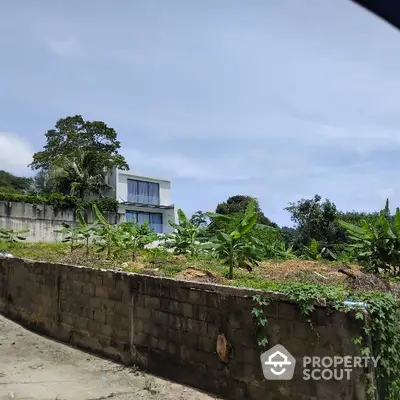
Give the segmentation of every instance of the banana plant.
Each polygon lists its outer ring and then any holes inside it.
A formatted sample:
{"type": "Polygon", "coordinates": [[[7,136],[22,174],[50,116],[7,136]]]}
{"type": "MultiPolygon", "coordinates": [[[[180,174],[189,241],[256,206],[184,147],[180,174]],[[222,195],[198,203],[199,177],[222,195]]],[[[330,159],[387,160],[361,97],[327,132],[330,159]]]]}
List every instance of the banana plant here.
{"type": "Polygon", "coordinates": [[[293,250],[293,246],[291,245],[287,246],[285,242],[282,240],[276,240],[270,244],[265,245],[265,255],[267,258],[276,259],[288,260],[297,258],[293,250]]]}
{"type": "Polygon", "coordinates": [[[397,276],[400,271],[400,211],[398,207],[392,222],[387,199],[385,208],[381,211],[378,219],[373,223],[369,223],[365,220],[362,220],[359,226],[351,224],[342,220],[338,221],[341,226],[346,229],[349,238],[351,242],[349,246],[354,252],[357,260],[365,265],[368,270],[375,273],[386,272],[397,276]]]}
{"type": "Polygon", "coordinates": [[[180,208],[177,212],[178,218],[178,224],[171,221],[169,221],[170,226],[174,229],[174,234],[164,235],[164,247],[174,249],[174,254],[186,254],[188,253],[193,256],[197,255],[201,250],[201,246],[200,244],[203,240],[203,236],[206,229],[192,223],[183,211],[180,208]]]}
{"type": "Polygon", "coordinates": [[[97,237],[95,242],[98,246],[97,252],[102,252],[106,250],[108,260],[111,256],[113,251],[113,246],[118,244],[117,236],[119,227],[118,225],[110,224],[104,217],[95,203],[92,207],[96,220],[96,224],[95,233],[97,237]]]}
{"type": "MultiPolygon", "coordinates": [[[[211,239],[209,243],[202,245],[206,248],[212,249],[215,253],[223,262],[229,266],[228,279],[233,279],[233,271],[235,267],[246,266],[250,269],[260,261],[264,252],[262,248],[262,244],[256,238],[252,236],[255,227],[270,230],[274,230],[274,228],[265,225],[257,224],[258,216],[256,210],[256,203],[253,199],[248,205],[244,215],[239,221],[235,228],[230,232],[219,231],[215,237],[211,239]]],[[[208,217],[215,221],[224,221],[231,222],[233,217],[216,213],[205,213],[208,217]]]]}
{"type": "Polygon", "coordinates": [[[131,257],[132,261],[135,261],[138,250],[143,249],[148,244],[156,240],[158,236],[150,229],[147,221],[142,225],[135,224],[131,222],[124,222],[119,224],[118,234],[116,235],[117,249],[121,251],[128,251],[131,253],[131,257]]]}
{"type": "Polygon", "coordinates": [[[11,248],[15,243],[26,240],[26,236],[22,236],[30,231],[28,230],[16,230],[12,229],[0,228],[0,242],[4,242],[8,243],[11,248]]]}
{"type": "Polygon", "coordinates": [[[310,244],[309,246],[304,246],[302,250],[302,254],[300,258],[306,259],[309,260],[321,260],[328,251],[326,247],[323,247],[320,251],[320,246],[319,242],[315,239],[311,239],[310,244]]]}
{"type": "Polygon", "coordinates": [[[336,262],[347,264],[354,262],[356,259],[354,253],[354,249],[348,246],[344,248],[341,245],[341,248],[336,250],[331,250],[327,249],[326,252],[330,258],[336,262]]]}
{"type": "Polygon", "coordinates": [[[64,236],[62,240],[62,243],[68,243],[70,248],[71,253],[76,249],[80,247],[79,243],[82,239],[82,237],[79,231],[79,227],[77,226],[73,226],[67,223],[63,223],[62,228],[55,230],[54,231],[54,232],[63,234],[64,236]]]}
{"type": "Polygon", "coordinates": [[[80,239],[82,239],[84,242],[85,251],[87,256],[89,256],[90,250],[90,245],[93,239],[95,238],[98,227],[98,225],[96,222],[90,224],[86,222],[80,210],[77,213],[78,225],[77,229],[77,233],[80,239]]]}

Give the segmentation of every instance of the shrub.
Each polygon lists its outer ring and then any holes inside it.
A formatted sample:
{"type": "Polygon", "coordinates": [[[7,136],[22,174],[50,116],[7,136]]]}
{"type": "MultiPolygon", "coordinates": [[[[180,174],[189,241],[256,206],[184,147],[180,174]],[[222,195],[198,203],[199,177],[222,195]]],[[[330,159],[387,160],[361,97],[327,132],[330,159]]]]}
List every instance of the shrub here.
{"type": "Polygon", "coordinates": [[[102,213],[109,212],[117,212],[118,210],[119,205],[118,201],[112,198],[106,197],[97,199],[89,200],[77,200],[76,205],[77,203],[77,207],[81,209],[86,210],[92,209],[93,205],[96,205],[99,211],[104,212],[102,213]]]}
{"type": "Polygon", "coordinates": [[[118,203],[115,199],[109,198],[102,198],[90,200],[83,200],[69,195],[65,195],[57,193],[53,193],[49,195],[26,195],[15,193],[0,193],[0,201],[18,202],[22,202],[30,204],[41,204],[53,206],[54,208],[60,210],[73,209],[88,210],[95,204],[101,212],[118,212],[118,203]]]}
{"type": "Polygon", "coordinates": [[[347,230],[351,243],[349,247],[354,250],[355,254],[356,260],[366,266],[367,270],[376,273],[384,272],[396,276],[400,274],[400,211],[397,207],[392,226],[388,202],[387,200],[385,209],[381,211],[378,219],[373,223],[366,220],[361,220],[361,226],[357,226],[341,220],[339,222],[341,226],[347,230]]]}

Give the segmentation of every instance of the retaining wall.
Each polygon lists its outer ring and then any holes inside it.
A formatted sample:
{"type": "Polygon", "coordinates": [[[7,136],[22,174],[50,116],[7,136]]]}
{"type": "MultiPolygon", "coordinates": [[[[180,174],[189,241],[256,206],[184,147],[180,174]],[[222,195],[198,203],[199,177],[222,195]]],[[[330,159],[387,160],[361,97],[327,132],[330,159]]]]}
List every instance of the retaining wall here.
{"type": "MultiPolygon", "coordinates": [[[[255,329],[251,314],[254,304],[252,297],[258,291],[132,274],[32,261],[0,258],[0,313],[31,328],[65,342],[127,364],[135,364],[151,373],[202,389],[230,399],[292,399],[313,400],[366,399],[362,371],[353,371],[350,381],[303,380],[301,369],[296,367],[294,379],[287,381],[266,381],[263,377],[255,329]],[[217,337],[223,333],[228,341],[229,357],[223,363],[216,353],[217,337]]],[[[318,307],[312,316],[314,332],[301,316],[298,306],[284,300],[282,296],[270,293],[273,302],[267,308],[269,345],[282,344],[301,363],[302,356],[354,355],[358,352],[350,339],[361,331],[352,315],[338,312],[327,314],[325,307],[318,307]]]]}
{"type": "MultiPolygon", "coordinates": [[[[75,210],[57,210],[53,207],[48,205],[38,205],[25,203],[15,202],[0,201],[0,228],[19,230],[30,230],[25,236],[28,242],[60,242],[63,238],[63,234],[56,233],[55,230],[61,229],[64,222],[76,227],[77,222],[75,210]]],[[[111,223],[119,223],[119,215],[116,213],[106,213],[105,218],[111,223]]],[[[86,212],[87,221],[90,223],[96,221],[91,209],[86,212]]]]}

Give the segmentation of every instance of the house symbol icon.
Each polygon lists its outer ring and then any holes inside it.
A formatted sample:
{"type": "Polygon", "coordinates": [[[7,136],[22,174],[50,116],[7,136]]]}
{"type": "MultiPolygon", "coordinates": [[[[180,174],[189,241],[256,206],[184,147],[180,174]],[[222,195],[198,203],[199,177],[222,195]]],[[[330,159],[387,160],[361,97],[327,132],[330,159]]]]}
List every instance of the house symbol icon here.
{"type": "Polygon", "coordinates": [[[261,354],[260,358],[264,376],[268,380],[288,380],[292,379],[295,371],[296,360],[291,354],[284,346],[278,344],[270,349],[261,354]]]}
{"type": "Polygon", "coordinates": [[[275,351],[273,354],[268,357],[268,361],[263,362],[265,365],[269,365],[273,366],[270,369],[273,374],[278,376],[281,375],[286,372],[286,368],[282,367],[285,365],[289,365],[293,364],[289,361],[288,362],[288,358],[286,355],[279,351],[275,351]]]}

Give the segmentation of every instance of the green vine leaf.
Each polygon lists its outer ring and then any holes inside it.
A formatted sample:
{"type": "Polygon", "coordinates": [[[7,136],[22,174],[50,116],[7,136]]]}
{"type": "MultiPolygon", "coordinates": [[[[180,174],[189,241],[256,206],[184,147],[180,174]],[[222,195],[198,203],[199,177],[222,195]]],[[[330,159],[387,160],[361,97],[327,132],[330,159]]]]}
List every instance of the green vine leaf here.
{"type": "Polygon", "coordinates": [[[355,314],[355,319],[358,320],[364,320],[364,314],[360,311],[355,314]]]}
{"type": "Polygon", "coordinates": [[[268,344],[268,340],[266,334],[265,328],[267,325],[268,321],[265,314],[266,309],[270,303],[268,299],[264,298],[260,295],[256,295],[252,297],[256,304],[254,308],[252,309],[251,313],[256,326],[257,331],[258,345],[262,350],[266,349],[268,344]]]}
{"type": "MultiPolygon", "coordinates": [[[[360,354],[365,357],[379,357],[379,361],[374,372],[376,380],[376,385],[372,374],[365,373],[368,397],[375,399],[377,392],[381,400],[400,400],[400,311],[397,299],[393,294],[382,292],[350,292],[343,288],[334,286],[320,286],[309,284],[285,283],[279,285],[279,292],[283,293],[290,300],[298,304],[303,317],[311,324],[311,316],[317,302],[326,301],[327,311],[333,310],[348,312],[355,309],[343,304],[346,300],[351,299],[355,302],[367,305],[363,310],[357,309],[354,316],[355,320],[363,321],[363,335],[352,338],[352,342],[360,347],[360,354]]],[[[263,296],[258,295],[253,298],[256,304],[252,311],[252,315],[256,325],[259,346],[264,349],[268,343],[265,330],[267,323],[265,312],[268,302],[263,296]]]]}

